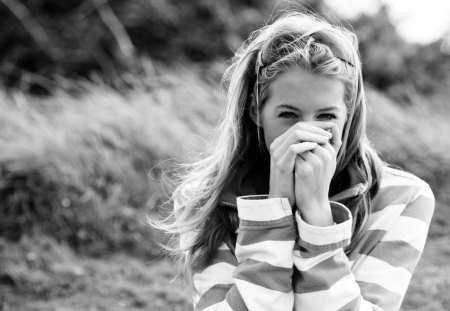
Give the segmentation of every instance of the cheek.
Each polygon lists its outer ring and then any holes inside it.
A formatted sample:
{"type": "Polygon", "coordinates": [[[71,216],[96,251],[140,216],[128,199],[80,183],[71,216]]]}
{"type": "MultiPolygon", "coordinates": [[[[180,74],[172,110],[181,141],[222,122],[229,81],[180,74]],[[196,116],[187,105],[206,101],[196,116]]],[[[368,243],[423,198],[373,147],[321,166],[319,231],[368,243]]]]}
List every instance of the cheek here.
{"type": "Polygon", "coordinates": [[[265,147],[266,145],[267,150],[269,150],[271,144],[275,138],[274,135],[274,126],[272,120],[268,116],[264,108],[263,111],[260,115],[261,117],[261,129],[263,132],[265,147]]]}
{"type": "Polygon", "coordinates": [[[275,120],[265,120],[265,122],[263,122],[263,128],[264,134],[265,144],[268,150],[270,149],[270,146],[276,138],[283,134],[285,131],[289,129],[289,126],[288,126],[281,124],[275,120]]]}
{"type": "Polygon", "coordinates": [[[335,122],[338,127],[339,133],[341,140],[343,137],[344,129],[346,125],[347,121],[347,115],[346,113],[342,115],[341,116],[336,122],[335,122]]]}

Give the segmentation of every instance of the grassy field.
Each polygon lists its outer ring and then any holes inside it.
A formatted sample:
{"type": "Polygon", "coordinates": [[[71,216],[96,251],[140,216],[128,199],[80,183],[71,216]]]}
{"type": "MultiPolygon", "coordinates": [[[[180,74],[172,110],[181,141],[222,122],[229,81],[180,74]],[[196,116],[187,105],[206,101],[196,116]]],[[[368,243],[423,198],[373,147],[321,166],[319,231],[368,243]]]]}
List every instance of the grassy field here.
{"type": "MultiPolygon", "coordinates": [[[[190,305],[183,284],[173,280],[179,270],[162,253],[156,242],[165,240],[163,236],[145,225],[145,215],[153,213],[165,197],[160,171],[171,164],[170,158],[180,159],[202,148],[211,134],[211,125],[217,121],[220,108],[214,70],[206,73],[190,68],[157,71],[144,83],[139,83],[132,92],[121,93],[101,85],[83,84],[83,94],[72,95],[68,92],[60,91],[50,98],[33,98],[20,93],[0,95],[0,206],[0,310],[190,310],[190,305]]],[[[450,141],[443,138],[450,130],[447,120],[450,112],[441,98],[417,99],[418,104],[399,106],[383,95],[369,88],[368,94],[372,109],[369,124],[369,137],[388,160],[425,179],[431,184],[437,199],[437,207],[424,254],[414,276],[403,305],[403,310],[450,310],[449,289],[450,257],[450,212],[449,205],[450,141]]]]}

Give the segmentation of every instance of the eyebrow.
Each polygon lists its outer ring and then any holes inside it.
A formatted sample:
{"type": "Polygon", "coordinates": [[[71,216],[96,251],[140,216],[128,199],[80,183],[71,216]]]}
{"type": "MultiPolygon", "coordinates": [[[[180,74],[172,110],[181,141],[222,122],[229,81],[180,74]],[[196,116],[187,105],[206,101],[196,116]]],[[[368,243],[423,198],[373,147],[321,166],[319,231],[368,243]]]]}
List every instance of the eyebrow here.
{"type": "MultiPolygon", "coordinates": [[[[286,108],[298,111],[300,111],[302,110],[292,105],[286,104],[282,104],[277,107],[278,108],[286,108]]],[[[336,110],[339,108],[336,106],[329,106],[331,107],[327,107],[319,109],[317,110],[319,111],[325,111],[336,110]]]]}

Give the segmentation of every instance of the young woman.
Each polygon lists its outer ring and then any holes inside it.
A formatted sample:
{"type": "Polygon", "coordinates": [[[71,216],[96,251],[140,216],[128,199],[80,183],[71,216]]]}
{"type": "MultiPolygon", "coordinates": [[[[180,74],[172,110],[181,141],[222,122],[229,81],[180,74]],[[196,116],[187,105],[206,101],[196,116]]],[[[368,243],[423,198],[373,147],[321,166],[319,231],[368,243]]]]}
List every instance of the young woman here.
{"type": "Polygon", "coordinates": [[[175,222],[165,226],[166,230],[180,235],[181,261],[194,288],[194,310],[398,310],[424,246],[434,207],[434,196],[427,183],[412,174],[389,167],[377,155],[366,137],[366,102],[356,36],[351,32],[308,13],[283,13],[272,23],[253,33],[236,54],[225,76],[227,91],[227,106],[213,146],[198,162],[192,164],[173,194],[175,222]]]}

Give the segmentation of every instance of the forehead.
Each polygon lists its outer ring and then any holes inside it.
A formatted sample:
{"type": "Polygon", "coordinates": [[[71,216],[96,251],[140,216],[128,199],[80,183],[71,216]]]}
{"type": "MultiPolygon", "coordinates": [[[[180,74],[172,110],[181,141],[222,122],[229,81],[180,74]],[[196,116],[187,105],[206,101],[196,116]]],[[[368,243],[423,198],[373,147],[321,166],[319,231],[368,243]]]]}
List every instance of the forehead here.
{"type": "Polygon", "coordinates": [[[320,109],[331,105],[340,107],[345,109],[344,97],[345,91],[344,83],[336,78],[330,77],[309,72],[297,66],[294,66],[279,74],[269,86],[269,96],[268,103],[277,104],[287,104],[294,105],[300,109],[315,108],[320,109]]]}

